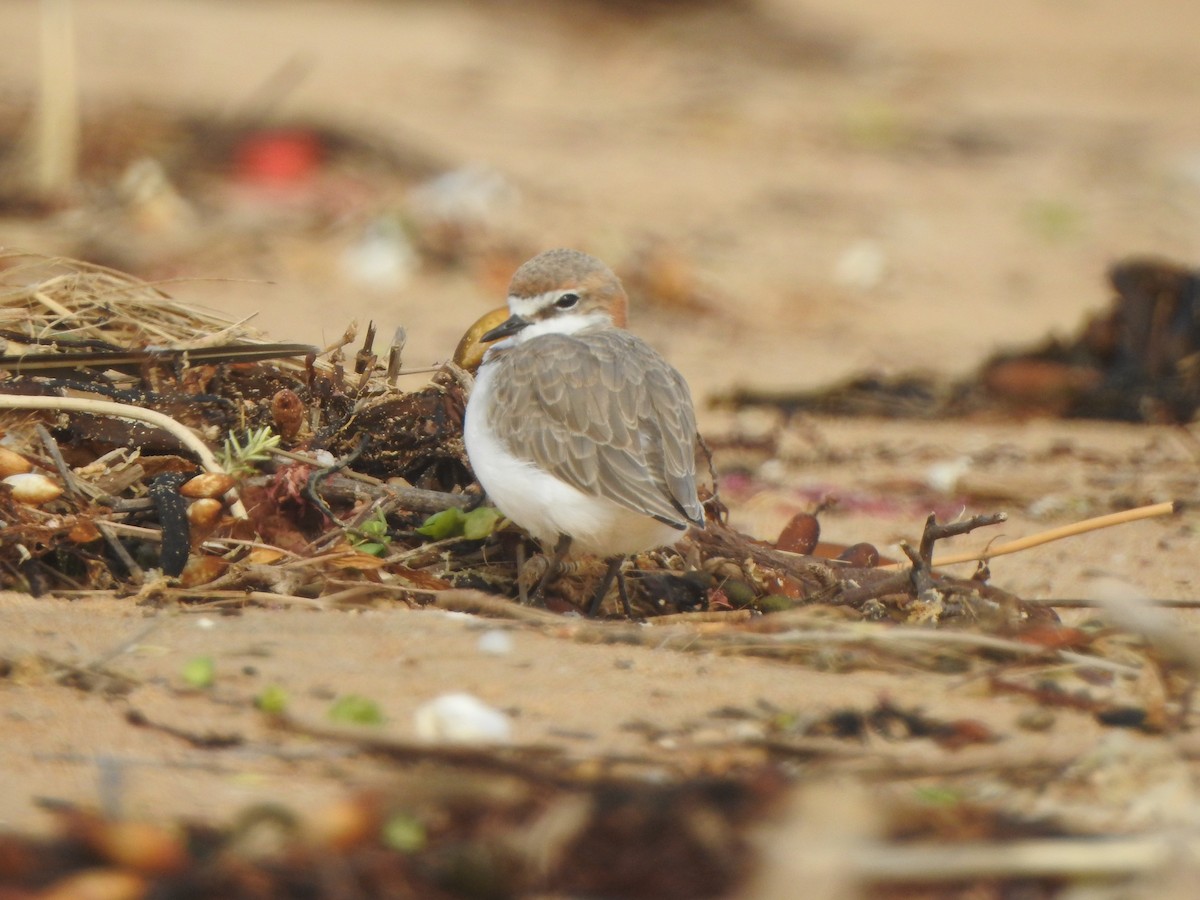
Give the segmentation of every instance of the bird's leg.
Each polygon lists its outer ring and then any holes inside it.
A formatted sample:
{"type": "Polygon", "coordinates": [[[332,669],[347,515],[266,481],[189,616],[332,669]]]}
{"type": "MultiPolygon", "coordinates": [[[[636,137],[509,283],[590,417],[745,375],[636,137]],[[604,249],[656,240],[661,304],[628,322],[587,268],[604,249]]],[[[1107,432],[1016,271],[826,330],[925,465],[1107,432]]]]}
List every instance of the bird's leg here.
{"type": "Polygon", "coordinates": [[[529,601],[528,588],[525,579],[521,577],[525,569],[526,561],[525,546],[523,542],[518,542],[515,549],[516,559],[516,565],[518,592],[518,600],[521,605],[529,605],[529,601]]]}
{"type": "Polygon", "coordinates": [[[558,577],[562,570],[564,560],[569,550],[571,542],[571,537],[565,534],[561,534],[548,561],[547,568],[528,600],[531,605],[542,605],[545,589],[558,577]]]}
{"type": "Polygon", "coordinates": [[[596,616],[607,593],[614,579],[618,577],[623,559],[620,555],[608,558],[606,570],[599,583],[596,591],[587,611],[587,616],[591,618],[596,616]]]}
{"type": "Polygon", "coordinates": [[[635,618],[632,611],[627,590],[626,580],[619,566],[616,575],[618,590],[624,613],[627,619],[632,620],[635,618]]]}
{"type": "Polygon", "coordinates": [[[621,570],[626,557],[620,556],[614,556],[609,559],[605,573],[600,582],[597,590],[587,612],[588,617],[595,617],[599,611],[604,598],[615,579],[617,584],[624,614],[628,619],[634,619],[629,601],[624,577],[621,570]]]}

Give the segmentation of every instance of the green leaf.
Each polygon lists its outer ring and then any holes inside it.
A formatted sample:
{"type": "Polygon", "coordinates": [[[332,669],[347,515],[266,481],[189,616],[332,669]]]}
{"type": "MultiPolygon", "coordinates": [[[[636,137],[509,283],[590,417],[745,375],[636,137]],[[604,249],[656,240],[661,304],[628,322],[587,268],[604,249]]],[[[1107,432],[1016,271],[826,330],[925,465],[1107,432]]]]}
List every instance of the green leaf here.
{"type": "Polygon", "coordinates": [[[354,548],[359,552],[380,557],[384,555],[387,549],[387,545],[382,543],[372,542],[363,542],[359,543],[354,543],[354,548]]]}
{"type": "Polygon", "coordinates": [[[1086,224],[1084,213],[1080,208],[1067,201],[1054,199],[1043,199],[1029,204],[1024,212],[1025,222],[1036,235],[1047,241],[1063,241],[1078,237],[1083,231],[1086,224]]]}
{"type": "Polygon", "coordinates": [[[210,657],[205,656],[192,658],[185,663],[182,670],[182,677],[186,684],[195,689],[203,689],[211,687],[215,680],[215,661],[210,657]]]}
{"type": "Polygon", "coordinates": [[[277,685],[268,685],[255,699],[255,704],[258,709],[266,713],[277,715],[285,711],[288,700],[287,695],[283,688],[277,685]]]}
{"type": "Polygon", "coordinates": [[[783,595],[777,594],[771,594],[758,599],[754,603],[755,608],[764,613],[769,613],[786,611],[794,608],[795,602],[791,599],[783,595]]]}
{"type": "Polygon", "coordinates": [[[329,718],[336,722],[348,724],[369,725],[381,725],[384,721],[382,712],[376,702],[360,695],[348,694],[337,698],[329,710],[329,718]]]}
{"type": "Polygon", "coordinates": [[[471,540],[481,540],[492,534],[501,516],[498,510],[493,507],[479,507],[463,516],[462,531],[464,537],[471,540]]]}
{"type": "Polygon", "coordinates": [[[924,803],[935,806],[951,806],[960,803],[962,799],[961,795],[953,789],[935,786],[917,787],[914,792],[916,797],[924,803]]]}
{"type": "Polygon", "coordinates": [[[425,827],[421,821],[408,814],[400,813],[394,815],[385,822],[382,829],[381,836],[383,843],[390,848],[405,853],[414,853],[424,849],[427,842],[427,836],[425,827]]]}
{"type": "Polygon", "coordinates": [[[451,507],[428,517],[422,525],[416,529],[417,532],[434,540],[441,540],[452,536],[461,533],[464,516],[461,510],[456,507],[451,507]]]}

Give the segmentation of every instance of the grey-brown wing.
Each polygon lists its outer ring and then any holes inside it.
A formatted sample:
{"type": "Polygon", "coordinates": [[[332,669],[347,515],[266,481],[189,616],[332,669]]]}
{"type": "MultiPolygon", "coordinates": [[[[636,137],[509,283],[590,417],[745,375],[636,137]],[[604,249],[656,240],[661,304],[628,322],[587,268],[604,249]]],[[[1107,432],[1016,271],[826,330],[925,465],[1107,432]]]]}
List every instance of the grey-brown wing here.
{"type": "Polygon", "coordinates": [[[696,494],[695,451],[696,427],[690,393],[681,375],[646,344],[624,330],[604,330],[580,335],[544,335],[510,349],[497,360],[491,424],[508,447],[588,494],[605,496],[627,508],[682,527],[703,522],[703,513],[696,494]]]}

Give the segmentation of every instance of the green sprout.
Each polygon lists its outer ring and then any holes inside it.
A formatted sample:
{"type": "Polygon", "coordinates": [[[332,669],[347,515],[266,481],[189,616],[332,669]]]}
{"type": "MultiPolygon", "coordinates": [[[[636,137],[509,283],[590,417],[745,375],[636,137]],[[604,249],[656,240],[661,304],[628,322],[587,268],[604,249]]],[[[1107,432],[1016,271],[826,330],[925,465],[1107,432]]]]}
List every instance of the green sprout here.
{"type": "Polygon", "coordinates": [[[932,786],[915,788],[914,793],[918,800],[931,806],[952,806],[963,801],[960,793],[951,788],[932,786]]]}
{"type": "Polygon", "coordinates": [[[384,844],[390,848],[405,853],[414,853],[424,849],[427,842],[426,830],[422,822],[414,816],[404,813],[396,813],[383,824],[381,835],[384,844]]]}
{"type": "Polygon", "coordinates": [[[280,715],[285,711],[288,700],[287,695],[283,688],[278,685],[273,684],[267,686],[254,700],[255,706],[263,712],[272,715],[280,715]]]}
{"type": "Polygon", "coordinates": [[[388,531],[388,524],[383,510],[380,508],[375,510],[371,517],[359,526],[357,530],[349,535],[351,545],[359,552],[382,557],[391,541],[388,531]]]}
{"type": "Polygon", "coordinates": [[[188,686],[194,689],[205,689],[211,687],[215,680],[215,662],[211,657],[203,656],[190,659],[184,664],[181,674],[184,681],[188,686]]]}
{"type": "Polygon", "coordinates": [[[328,714],[330,719],[336,722],[347,724],[366,725],[379,725],[383,723],[383,714],[378,704],[369,698],[354,694],[346,694],[337,698],[332,705],[328,714]]]}
{"type": "Polygon", "coordinates": [[[270,451],[279,445],[281,439],[268,425],[246,432],[242,443],[233,433],[227,435],[218,460],[226,472],[232,475],[243,475],[255,472],[255,464],[267,461],[270,457],[270,451]]]}
{"type": "Polygon", "coordinates": [[[1026,226],[1039,237],[1048,242],[1060,242],[1079,237],[1086,225],[1084,212],[1077,206],[1067,201],[1054,199],[1045,199],[1029,203],[1023,214],[1026,226]]]}

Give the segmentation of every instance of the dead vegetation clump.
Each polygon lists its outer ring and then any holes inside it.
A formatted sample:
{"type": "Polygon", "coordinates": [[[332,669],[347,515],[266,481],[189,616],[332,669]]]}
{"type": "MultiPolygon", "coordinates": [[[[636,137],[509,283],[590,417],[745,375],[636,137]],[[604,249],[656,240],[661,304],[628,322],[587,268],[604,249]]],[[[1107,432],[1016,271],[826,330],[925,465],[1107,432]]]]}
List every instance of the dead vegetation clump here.
{"type": "Polygon", "coordinates": [[[773,407],[784,411],[926,419],[963,416],[1051,416],[1159,423],[1186,423],[1192,421],[1200,407],[1200,272],[1176,263],[1156,258],[1130,258],[1114,264],[1107,275],[1114,295],[1108,309],[1089,316],[1073,339],[1050,338],[1035,346],[996,353],[969,376],[952,381],[914,372],[885,377],[867,373],[817,391],[781,393],[735,390],[717,401],[732,408],[773,407]]]}
{"type": "MultiPolygon", "coordinates": [[[[160,289],[110,270],[78,263],[8,256],[0,314],[8,353],[3,357],[6,449],[60,493],[35,502],[7,490],[2,499],[8,528],[0,544],[7,586],[30,591],[150,590],[162,597],[211,600],[221,591],[258,591],[322,602],[349,596],[423,604],[450,587],[474,587],[512,596],[519,593],[515,559],[538,550],[481,508],[460,437],[469,374],[449,362],[423,388],[400,390],[395,354],[377,353],[371,331],[351,357],[355,328],[329,349],[266,342],[244,323],[233,323],[176,302],[160,289]]],[[[927,531],[917,578],[876,571],[870,556],[821,562],[793,542],[782,550],[750,540],[723,525],[720,502],[710,496],[710,527],[687,541],[684,553],[645,553],[638,562],[635,593],[641,615],[727,611],[737,618],[821,602],[867,617],[905,621],[913,599],[933,590],[943,607],[937,618],[980,618],[980,604],[1002,611],[986,617],[1006,633],[1047,616],[979,580],[950,580],[928,569],[937,531],[927,531]]],[[[561,610],[570,609],[593,575],[587,562],[575,565],[561,587],[561,610]]],[[[982,519],[949,534],[988,524],[982,519]]]]}
{"type": "MultiPolygon", "coordinates": [[[[0,276],[3,416],[0,581],[8,589],[83,599],[102,595],[193,610],[296,606],[325,609],[399,604],[509,619],[513,626],[579,642],[641,645],[692,653],[763,657],[828,671],[871,669],[949,673],[1025,699],[1036,710],[1081,709],[1105,727],[1176,736],[1188,721],[1197,665],[1193,653],[1141,611],[1132,611],[1123,630],[1099,621],[1067,627],[1049,607],[990,585],[985,563],[968,579],[941,575],[934,549],[945,540],[1004,520],[1001,514],[925,523],[902,565],[864,544],[834,548],[821,544],[816,515],[798,515],[775,543],[756,541],[727,526],[718,493],[707,496],[708,526],[672,550],[641,554],[629,578],[639,623],[586,620],[579,615],[599,574],[587,560],[570,566],[545,610],[520,604],[521,581],[537,579],[538,549],[481,503],[461,442],[461,420],[471,375],[449,362],[423,386],[402,390],[398,351],[376,349],[370,329],[360,344],[354,327],[328,349],[269,343],[248,328],[176,302],[160,289],[114,271],[71,261],[8,255],[0,276]]],[[[885,862],[852,864],[856,878],[894,887],[922,879],[902,853],[905,843],[936,838],[969,821],[979,842],[1087,833],[1067,797],[1053,810],[1036,804],[1027,759],[1015,757],[993,726],[967,719],[945,720],[880,699],[873,709],[846,708],[812,718],[765,707],[742,725],[755,737],[717,748],[664,782],[617,775],[639,761],[579,759],[531,748],[453,750],[329,732],[277,715],[277,725],[441,773],[422,805],[377,794],[346,801],[346,834],[303,841],[278,811],[249,811],[251,825],[146,830],[129,839],[128,825],[67,808],[58,837],[47,843],[7,839],[2,876],[32,891],[59,879],[124,878],[129,886],[246,897],[268,885],[278,893],[338,870],[327,896],[348,885],[368,894],[395,890],[502,895],[531,890],[606,894],[653,888],[656,896],[714,896],[745,880],[753,853],[746,824],[776,808],[771,797],[798,771],[932,781],[961,792],[951,823],[896,803],[889,842],[873,845],[885,862]],[[258,860],[238,854],[241,840],[266,821],[282,826],[282,854],[258,860]],[[970,790],[980,765],[1013,793],[970,790]],[[969,751],[987,756],[948,766],[944,754],[969,751]],[[452,792],[466,772],[478,790],[452,792]]],[[[99,663],[61,671],[64,686],[127,690],[99,663]]],[[[1044,888],[1061,872],[1048,864],[1011,870],[1044,888]]],[[[941,869],[938,881],[962,873],[944,860],[941,869]]]]}

